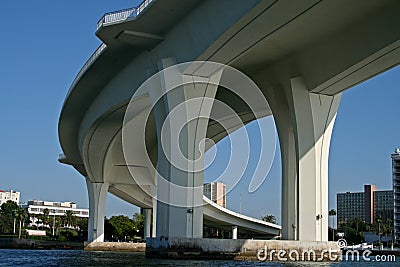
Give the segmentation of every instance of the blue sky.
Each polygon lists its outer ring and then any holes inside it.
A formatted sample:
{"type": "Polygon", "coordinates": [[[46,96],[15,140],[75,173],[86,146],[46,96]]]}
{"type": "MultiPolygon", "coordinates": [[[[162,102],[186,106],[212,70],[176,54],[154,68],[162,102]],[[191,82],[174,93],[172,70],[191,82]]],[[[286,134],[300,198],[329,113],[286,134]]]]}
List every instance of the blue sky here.
{"type": "MultiPolygon", "coordinates": [[[[21,191],[23,202],[33,198],[57,201],[73,200],[81,207],[88,207],[86,187],[84,180],[72,167],[57,163],[58,154],[62,152],[58,142],[57,129],[58,118],[63,101],[71,83],[78,71],[100,43],[94,34],[98,19],[105,13],[137,5],[138,1],[118,0],[72,1],[52,1],[48,0],[28,1],[0,1],[3,23],[0,46],[0,141],[0,189],[13,189],[21,191]]],[[[391,189],[391,167],[390,155],[400,144],[400,128],[398,112],[400,69],[395,68],[345,92],[343,96],[333,134],[330,159],[329,202],[330,208],[336,208],[336,192],[361,191],[364,183],[376,184],[379,189],[391,189]]],[[[267,179],[255,193],[248,193],[248,186],[251,179],[251,170],[229,194],[227,200],[229,208],[239,211],[239,203],[241,198],[243,213],[256,217],[267,214],[273,214],[280,219],[280,159],[278,146],[276,156],[267,179]]],[[[108,199],[106,215],[121,214],[132,215],[137,209],[111,196],[108,199]]],[[[250,134],[256,134],[254,122],[248,126],[250,134]]],[[[219,145],[218,151],[226,151],[227,141],[219,145]]],[[[253,138],[252,146],[257,147],[257,138],[253,138]]],[[[250,169],[254,167],[254,154],[251,159],[250,169]]]]}

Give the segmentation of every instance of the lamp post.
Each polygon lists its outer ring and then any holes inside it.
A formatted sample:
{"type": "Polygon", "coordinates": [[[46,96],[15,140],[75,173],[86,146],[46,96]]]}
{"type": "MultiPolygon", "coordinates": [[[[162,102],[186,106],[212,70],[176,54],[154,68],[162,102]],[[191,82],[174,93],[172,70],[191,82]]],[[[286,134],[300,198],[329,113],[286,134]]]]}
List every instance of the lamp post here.
{"type": "Polygon", "coordinates": [[[53,222],[52,235],[54,238],[55,234],[55,212],[57,211],[53,210],[53,222]]]}
{"type": "Polygon", "coordinates": [[[336,210],[332,209],[329,212],[329,216],[333,217],[332,218],[332,223],[331,227],[332,231],[332,240],[333,242],[335,238],[334,229],[334,218],[336,215],[336,210]]]}
{"type": "Polygon", "coordinates": [[[378,220],[377,218],[378,224],[378,235],[379,245],[380,249],[382,249],[381,240],[381,221],[382,221],[380,217],[378,220]]]}

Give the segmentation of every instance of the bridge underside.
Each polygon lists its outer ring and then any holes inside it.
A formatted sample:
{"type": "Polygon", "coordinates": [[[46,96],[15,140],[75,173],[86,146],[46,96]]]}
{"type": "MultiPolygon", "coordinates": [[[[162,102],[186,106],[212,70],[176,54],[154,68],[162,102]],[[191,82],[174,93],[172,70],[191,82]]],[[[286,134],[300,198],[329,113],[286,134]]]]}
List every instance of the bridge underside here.
{"type": "MultiPolygon", "coordinates": [[[[185,107],[184,117],[195,106],[199,114],[225,121],[224,127],[212,120],[203,121],[197,118],[185,131],[186,145],[182,148],[191,160],[196,159],[198,151],[191,150],[203,139],[210,138],[216,143],[230,132],[257,118],[273,115],[279,135],[282,155],[282,239],[308,241],[326,241],[328,237],[328,161],[331,135],[342,91],[399,64],[400,60],[400,31],[393,25],[400,25],[400,2],[393,0],[369,1],[266,0],[200,1],[188,0],[184,2],[173,0],[168,1],[156,1],[136,19],[112,24],[99,29],[97,35],[108,46],[73,85],[64,104],[59,123],[60,140],[65,156],[64,162],[72,165],[87,178],[91,212],[91,239],[96,240],[101,237],[102,200],[94,196],[102,196],[109,191],[129,202],[144,208],[153,209],[157,219],[157,236],[202,237],[202,220],[228,227],[224,223],[207,214],[207,207],[199,208],[194,204],[203,202],[202,195],[194,189],[185,193],[193,197],[192,209],[174,207],[155,201],[153,196],[173,198],[162,194],[171,189],[166,185],[160,186],[159,172],[169,181],[190,188],[203,184],[202,173],[191,176],[190,172],[179,172],[168,163],[165,155],[161,155],[161,130],[168,116],[179,103],[194,101],[200,97],[194,89],[186,86],[183,93],[155,101],[154,90],[149,90],[133,99],[133,110],[127,108],[132,96],[144,81],[157,72],[178,63],[196,60],[208,60],[233,66],[250,77],[261,91],[248,89],[244,95],[234,95],[220,86],[200,87],[202,98],[212,99],[212,103],[206,102],[185,107]],[[127,143],[134,153],[128,161],[123,153],[122,127],[125,113],[128,109],[134,135],[127,143]],[[251,99],[260,92],[269,104],[250,106],[245,103],[245,99],[251,99]],[[219,112],[213,103],[220,101],[230,107],[235,116],[219,112]],[[150,23],[156,16],[158,24],[150,23]]],[[[220,81],[224,79],[225,71],[207,74],[192,71],[191,78],[220,81]]],[[[166,76],[157,80],[163,91],[170,82],[166,76]]],[[[174,134],[173,117],[165,131],[170,138],[174,134]]],[[[278,228],[271,226],[266,230],[272,233],[278,228]]]]}

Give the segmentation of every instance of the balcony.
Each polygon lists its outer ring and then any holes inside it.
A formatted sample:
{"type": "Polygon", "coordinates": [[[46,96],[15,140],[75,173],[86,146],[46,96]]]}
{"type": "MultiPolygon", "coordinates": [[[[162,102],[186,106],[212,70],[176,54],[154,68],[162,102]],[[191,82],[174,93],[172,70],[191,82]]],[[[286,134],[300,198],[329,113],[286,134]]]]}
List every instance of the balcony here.
{"type": "MultiPolygon", "coordinates": [[[[144,11],[151,3],[157,0],[144,0],[139,6],[135,8],[131,8],[113,12],[107,13],[98,21],[97,26],[97,30],[108,24],[117,23],[117,22],[126,21],[136,17],[144,11]]],[[[103,43],[97,49],[87,61],[78,73],[71,85],[70,90],[75,87],[76,84],[87,70],[97,59],[104,51],[107,47],[107,45],[103,43]]]]}
{"type": "Polygon", "coordinates": [[[139,6],[134,8],[130,8],[113,12],[106,13],[98,22],[97,25],[97,30],[109,24],[116,23],[124,21],[127,21],[136,17],[146,9],[149,5],[151,3],[156,0],[144,0],[139,6]]]}

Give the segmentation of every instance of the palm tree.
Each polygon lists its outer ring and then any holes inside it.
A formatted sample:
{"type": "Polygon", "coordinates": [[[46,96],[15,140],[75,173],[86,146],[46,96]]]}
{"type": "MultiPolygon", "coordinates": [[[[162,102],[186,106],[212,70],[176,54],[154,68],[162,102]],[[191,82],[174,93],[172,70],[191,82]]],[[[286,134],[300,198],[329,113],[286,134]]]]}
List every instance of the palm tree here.
{"type": "Polygon", "coordinates": [[[267,216],[263,216],[262,219],[263,221],[271,223],[276,224],[276,219],[274,215],[265,215],[267,216]]]}
{"type": "Polygon", "coordinates": [[[17,211],[17,216],[19,220],[19,233],[18,237],[20,240],[21,236],[22,229],[22,225],[23,219],[24,221],[27,217],[28,219],[28,214],[26,210],[27,209],[25,209],[21,207],[19,207],[17,211]]]}
{"type": "Polygon", "coordinates": [[[49,216],[50,212],[48,208],[45,208],[43,211],[43,215],[41,219],[43,227],[45,226],[43,225],[48,225],[49,223],[49,216]]]}
{"type": "Polygon", "coordinates": [[[390,235],[392,246],[393,246],[394,239],[393,234],[393,223],[392,219],[388,218],[390,219],[387,219],[388,230],[388,234],[390,235]]]}
{"type": "Polygon", "coordinates": [[[334,218],[336,215],[337,214],[335,209],[331,209],[329,212],[329,216],[333,217],[332,218],[332,240],[333,242],[335,238],[334,231],[334,218]]]}
{"type": "Polygon", "coordinates": [[[64,215],[63,218],[64,226],[74,227],[76,226],[77,218],[73,212],[72,210],[67,210],[64,215]]]}

